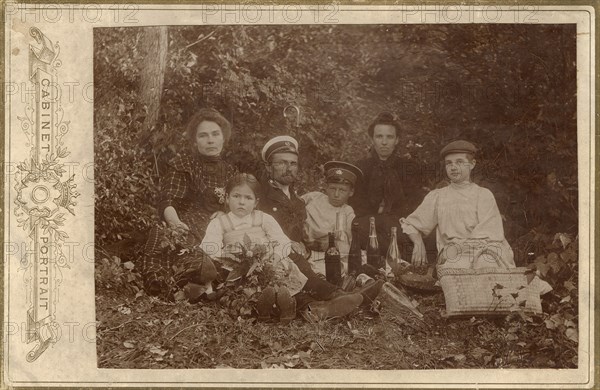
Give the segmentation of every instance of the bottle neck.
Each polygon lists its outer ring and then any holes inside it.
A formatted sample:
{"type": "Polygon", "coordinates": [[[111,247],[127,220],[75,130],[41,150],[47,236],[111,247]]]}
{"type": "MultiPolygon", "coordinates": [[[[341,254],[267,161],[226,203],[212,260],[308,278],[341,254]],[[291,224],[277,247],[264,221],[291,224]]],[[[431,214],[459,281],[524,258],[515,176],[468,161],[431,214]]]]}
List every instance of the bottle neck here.
{"type": "Polygon", "coordinates": [[[369,233],[369,237],[376,237],[376,230],[375,223],[371,223],[370,226],[369,233]]]}

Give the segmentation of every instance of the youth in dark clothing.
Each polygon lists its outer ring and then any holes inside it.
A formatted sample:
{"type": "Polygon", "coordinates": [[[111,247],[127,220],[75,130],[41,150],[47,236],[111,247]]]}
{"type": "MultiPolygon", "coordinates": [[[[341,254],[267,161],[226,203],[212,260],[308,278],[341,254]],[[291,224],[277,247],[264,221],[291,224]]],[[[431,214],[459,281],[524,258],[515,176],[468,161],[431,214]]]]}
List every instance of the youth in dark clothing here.
{"type": "MultiPolygon", "coordinates": [[[[391,227],[396,227],[400,233],[399,218],[409,215],[418,205],[425,194],[422,188],[422,176],[418,164],[397,156],[400,126],[395,120],[392,114],[384,112],[378,115],[368,128],[368,133],[372,143],[372,148],[370,156],[356,163],[364,175],[362,180],[357,183],[353,197],[348,202],[354,209],[359,226],[359,231],[363,248],[367,246],[369,231],[369,220],[371,216],[375,217],[378,240],[381,253],[385,254],[389,244],[391,227]]],[[[407,260],[411,258],[413,244],[404,234],[398,233],[398,242],[403,259],[407,260]]]]}

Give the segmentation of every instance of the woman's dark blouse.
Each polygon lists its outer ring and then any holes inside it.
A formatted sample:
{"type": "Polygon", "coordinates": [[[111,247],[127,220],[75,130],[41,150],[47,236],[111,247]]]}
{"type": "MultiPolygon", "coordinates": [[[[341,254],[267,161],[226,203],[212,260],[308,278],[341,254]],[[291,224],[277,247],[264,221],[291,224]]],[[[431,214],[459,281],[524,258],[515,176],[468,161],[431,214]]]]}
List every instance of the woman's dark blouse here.
{"type": "Polygon", "coordinates": [[[384,200],[385,205],[383,213],[399,216],[406,216],[415,209],[424,196],[422,188],[423,174],[421,166],[413,161],[401,158],[394,154],[384,161],[380,160],[374,150],[369,157],[356,163],[364,174],[363,179],[358,182],[355,188],[354,196],[349,200],[349,204],[354,208],[355,214],[359,217],[378,214],[380,203],[384,200]]]}
{"type": "Polygon", "coordinates": [[[158,207],[159,216],[163,218],[164,210],[170,206],[174,207],[180,219],[192,229],[202,236],[209,221],[210,215],[217,211],[225,211],[225,185],[237,172],[237,168],[218,157],[206,157],[199,154],[186,154],[177,155],[169,164],[169,169],[166,175],[161,180],[161,190],[158,207]]]}

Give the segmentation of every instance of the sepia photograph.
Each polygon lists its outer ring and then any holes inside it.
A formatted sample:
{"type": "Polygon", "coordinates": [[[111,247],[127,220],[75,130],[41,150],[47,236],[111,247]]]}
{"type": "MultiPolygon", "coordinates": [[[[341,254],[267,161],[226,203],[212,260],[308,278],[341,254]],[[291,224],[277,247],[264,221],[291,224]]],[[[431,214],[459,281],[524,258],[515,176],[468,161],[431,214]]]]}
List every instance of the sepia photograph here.
{"type": "Polygon", "coordinates": [[[94,29],[95,277],[98,367],[107,368],[327,368],[373,370],[472,368],[575,368],[578,363],[578,192],[576,92],[576,29],[574,24],[527,25],[507,24],[429,25],[358,25],[246,26],[164,26],[94,29]]]}
{"type": "Polygon", "coordinates": [[[5,4],[5,41],[4,226],[4,305],[2,385],[9,387],[89,387],[428,388],[592,388],[596,380],[595,243],[596,128],[595,117],[595,10],[594,6],[520,5],[248,4],[5,4]]]}

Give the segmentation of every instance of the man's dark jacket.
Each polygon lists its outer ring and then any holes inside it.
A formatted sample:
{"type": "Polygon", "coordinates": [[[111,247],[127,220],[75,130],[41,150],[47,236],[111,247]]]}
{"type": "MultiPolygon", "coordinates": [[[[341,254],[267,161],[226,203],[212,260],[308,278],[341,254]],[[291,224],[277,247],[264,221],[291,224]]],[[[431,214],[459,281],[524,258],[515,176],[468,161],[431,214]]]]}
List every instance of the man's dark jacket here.
{"type": "Polygon", "coordinates": [[[283,191],[271,184],[271,181],[262,179],[261,182],[262,193],[257,208],[262,211],[274,217],[290,240],[298,242],[302,242],[303,236],[303,225],[306,218],[306,210],[304,201],[297,196],[292,186],[290,186],[291,197],[289,199],[283,191]]]}

